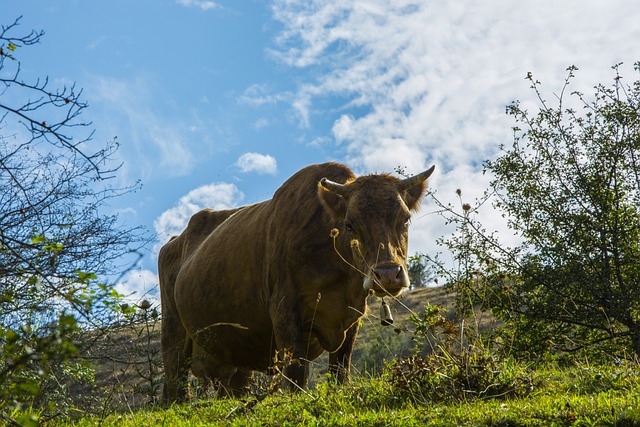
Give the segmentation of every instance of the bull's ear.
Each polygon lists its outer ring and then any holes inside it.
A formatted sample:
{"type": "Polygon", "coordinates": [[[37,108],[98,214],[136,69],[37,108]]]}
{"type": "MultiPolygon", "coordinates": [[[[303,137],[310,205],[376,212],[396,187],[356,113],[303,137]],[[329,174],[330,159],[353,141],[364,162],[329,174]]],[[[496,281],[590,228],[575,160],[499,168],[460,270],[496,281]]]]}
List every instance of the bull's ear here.
{"type": "Polygon", "coordinates": [[[343,196],[340,195],[331,189],[325,186],[324,182],[328,181],[324,179],[318,183],[317,194],[322,204],[334,220],[344,218],[346,214],[346,202],[343,196]]]}
{"type": "Polygon", "coordinates": [[[415,176],[405,179],[402,183],[404,190],[404,196],[403,198],[408,208],[413,211],[417,210],[424,195],[427,185],[427,178],[432,174],[436,166],[432,166],[431,168],[415,176]]]}
{"type": "Polygon", "coordinates": [[[412,211],[414,211],[418,209],[423,196],[426,189],[426,181],[423,182],[405,191],[404,197],[403,198],[408,208],[412,211]]]}

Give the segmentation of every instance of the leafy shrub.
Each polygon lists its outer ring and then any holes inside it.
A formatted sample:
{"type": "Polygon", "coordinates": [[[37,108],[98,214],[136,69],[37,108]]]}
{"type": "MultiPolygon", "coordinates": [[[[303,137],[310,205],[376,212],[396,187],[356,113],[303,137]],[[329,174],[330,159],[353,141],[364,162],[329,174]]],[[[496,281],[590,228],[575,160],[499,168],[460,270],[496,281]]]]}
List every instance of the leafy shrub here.
{"type": "Polygon", "coordinates": [[[482,338],[463,322],[459,323],[444,318],[440,307],[427,305],[421,317],[414,314],[411,319],[415,326],[416,338],[428,341],[432,349],[429,355],[417,354],[400,358],[390,365],[390,381],[396,389],[419,401],[442,401],[513,397],[525,395],[533,389],[533,383],[526,368],[512,357],[503,358],[483,342],[482,338]]]}

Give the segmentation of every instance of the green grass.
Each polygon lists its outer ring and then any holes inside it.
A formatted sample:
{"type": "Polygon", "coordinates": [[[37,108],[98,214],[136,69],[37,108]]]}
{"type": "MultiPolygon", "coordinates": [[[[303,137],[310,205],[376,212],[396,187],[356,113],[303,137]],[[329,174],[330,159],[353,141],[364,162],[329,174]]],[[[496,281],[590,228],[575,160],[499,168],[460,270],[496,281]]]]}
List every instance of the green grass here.
{"type": "MultiPolygon", "coordinates": [[[[423,306],[426,313],[408,322],[406,312],[398,312],[395,325],[408,324],[399,335],[395,329],[380,327],[378,321],[364,319],[353,370],[359,373],[349,385],[336,386],[326,380],[327,358],[313,362],[310,390],[293,394],[285,393],[265,394],[269,387],[258,380],[252,389],[259,394],[240,399],[197,399],[167,408],[156,406],[124,409],[141,401],[135,387],[120,387],[110,401],[95,400],[96,404],[88,407],[92,415],[68,411],[74,418],[30,421],[28,413],[15,411],[9,415],[25,426],[185,426],[504,426],[640,426],[640,363],[614,363],[595,365],[574,359],[571,367],[559,367],[559,363],[569,363],[569,356],[559,357],[557,362],[536,366],[490,351],[485,338],[473,331],[462,331],[463,326],[446,320],[444,312],[424,306],[424,299],[435,299],[434,291],[446,302],[446,296],[442,290],[414,291],[414,299],[406,298],[403,303],[414,311],[423,306]],[[432,352],[422,351],[427,341],[432,352]],[[110,414],[97,416],[104,407],[110,414]],[[395,360],[391,365],[383,361],[395,360]]],[[[257,376],[271,386],[274,377],[257,376]]]]}
{"type": "Polygon", "coordinates": [[[253,425],[310,426],[385,426],[389,425],[412,426],[640,426],[640,369],[636,364],[618,367],[609,366],[597,367],[580,366],[562,369],[554,367],[531,370],[522,368],[518,374],[526,377],[527,390],[511,394],[511,398],[466,399],[444,396],[436,401],[425,398],[419,387],[402,390],[395,388],[388,375],[371,379],[358,378],[351,384],[340,386],[322,383],[313,390],[292,394],[279,393],[261,398],[202,400],[165,408],[153,407],[101,417],[89,417],[74,421],[51,421],[46,425],[59,426],[210,426],[214,425],[237,426],[253,425]]]}

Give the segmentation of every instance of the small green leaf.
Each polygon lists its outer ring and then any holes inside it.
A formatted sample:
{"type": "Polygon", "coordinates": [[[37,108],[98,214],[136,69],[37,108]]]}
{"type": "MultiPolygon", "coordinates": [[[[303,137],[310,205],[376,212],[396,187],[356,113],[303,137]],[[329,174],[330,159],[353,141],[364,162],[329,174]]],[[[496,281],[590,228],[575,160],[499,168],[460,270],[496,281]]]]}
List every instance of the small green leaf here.
{"type": "Polygon", "coordinates": [[[41,235],[36,235],[31,239],[32,241],[32,243],[37,244],[42,243],[47,241],[47,239],[45,236],[41,235]]]}
{"type": "Polygon", "coordinates": [[[81,282],[85,283],[89,281],[89,280],[93,280],[97,279],[97,277],[94,273],[88,272],[83,272],[79,270],[76,270],[75,272],[81,282]]]}
{"type": "Polygon", "coordinates": [[[51,243],[49,244],[44,246],[43,249],[55,252],[59,251],[63,249],[63,244],[61,243],[51,243]]]}

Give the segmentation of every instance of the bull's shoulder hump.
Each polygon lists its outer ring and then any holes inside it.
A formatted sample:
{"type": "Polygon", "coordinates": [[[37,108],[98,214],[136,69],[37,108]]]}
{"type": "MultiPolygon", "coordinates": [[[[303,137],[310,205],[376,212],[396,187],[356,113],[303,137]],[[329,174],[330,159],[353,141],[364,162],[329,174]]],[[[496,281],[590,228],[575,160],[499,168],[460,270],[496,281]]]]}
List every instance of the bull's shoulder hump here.
{"type": "Polygon", "coordinates": [[[171,262],[175,258],[181,256],[183,244],[183,240],[182,235],[178,236],[174,236],[160,248],[158,255],[158,263],[162,266],[166,265],[171,262]]]}
{"type": "Polygon", "coordinates": [[[327,178],[333,181],[342,183],[355,178],[354,173],[346,166],[340,163],[328,162],[329,163],[316,164],[305,167],[293,175],[286,181],[281,186],[274,195],[274,199],[293,197],[297,195],[307,196],[314,199],[318,183],[322,178],[327,178]]]}
{"type": "Polygon", "coordinates": [[[352,170],[344,164],[333,162],[329,162],[325,163],[312,165],[299,171],[301,174],[310,175],[314,181],[324,178],[326,178],[340,182],[349,179],[356,178],[352,170]]]}
{"type": "Polygon", "coordinates": [[[217,225],[244,207],[239,207],[237,208],[228,209],[222,210],[217,210],[205,208],[194,214],[189,221],[187,228],[191,228],[198,227],[204,225],[217,225]]]}
{"type": "Polygon", "coordinates": [[[181,235],[185,236],[189,240],[194,238],[199,239],[203,237],[211,232],[231,216],[245,207],[236,208],[223,210],[204,209],[198,212],[191,217],[186,228],[181,235]]]}

